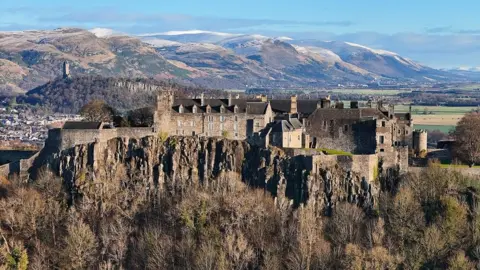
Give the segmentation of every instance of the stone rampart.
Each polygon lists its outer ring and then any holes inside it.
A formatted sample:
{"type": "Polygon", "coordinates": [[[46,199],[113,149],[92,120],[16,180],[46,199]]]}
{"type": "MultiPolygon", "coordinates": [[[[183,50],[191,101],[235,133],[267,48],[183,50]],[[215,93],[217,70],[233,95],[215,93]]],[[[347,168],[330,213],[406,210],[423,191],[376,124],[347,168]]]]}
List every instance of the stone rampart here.
{"type": "Polygon", "coordinates": [[[120,137],[125,138],[139,138],[156,135],[152,127],[137,127],[135,128],[125,128],[103,129],[94,130],[86,129],[55,129],[49,131],[49,136],[45,145],[51,147],[56,147],[60,150],[68,149],[77,145],[93,143],[93,142],[104,143],[114,138],[120,137]]]}

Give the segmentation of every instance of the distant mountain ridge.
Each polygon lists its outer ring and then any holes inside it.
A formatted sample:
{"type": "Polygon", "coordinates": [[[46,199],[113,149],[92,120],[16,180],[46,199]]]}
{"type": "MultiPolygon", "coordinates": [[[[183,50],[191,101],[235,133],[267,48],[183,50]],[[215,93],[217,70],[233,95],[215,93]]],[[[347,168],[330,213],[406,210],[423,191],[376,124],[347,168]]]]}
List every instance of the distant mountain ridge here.
{"type": "Polygon", "coordinates": [[[464,80],[468,79],[468,74],[434,69],[420,64],[392,52],[374,49],[348,42],[329,42],[314,40],[295,40],[288,37],[272,37],[196,30],[146,34],[134,36],[103,28],[97,28],[90,31],[72,28],[64,28],[55,30],[39,31],[0,32],[0,93],[22,93],[61,76],[61,66],[64,61],[69,61],[73,74],[82,75],[96,75],[112,77],[169,79],[188,84],[212,88],[226,88],[243,89],[247,87],[287,88],[296,87],[317,87],[348,83],[363,84],[378,80],[387,80],[405,82],[464,80]]]}

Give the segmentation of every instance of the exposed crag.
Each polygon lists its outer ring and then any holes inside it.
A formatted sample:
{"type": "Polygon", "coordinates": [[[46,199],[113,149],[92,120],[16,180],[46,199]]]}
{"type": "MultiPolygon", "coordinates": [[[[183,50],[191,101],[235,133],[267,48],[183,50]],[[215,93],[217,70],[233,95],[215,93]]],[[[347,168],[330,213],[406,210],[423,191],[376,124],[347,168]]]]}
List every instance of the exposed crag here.
{"type": "MultiPolygon", "coordinates": [[[[326,169],[312,169],[317,167],[309,156],[288,156],[282,150],[275,148],[264,149],[252,146],[245,142],[216,138],[186,137],[170,137],[166,139],[151,136],[140,139],[115,138],[105,143],[95,143],[80,145],[60,152],[48,154],[43,163],[63,178],[73,199],[77,189],[85,179],[97,180],[101,178],[113,181],[148,181],[149,192],[154,194],[155,190],[166,189],[176,192],[200,185],[234,184],[239,180],[255,188],[262,188],[277,198],[278,203],[299,205],[303,203],[312,204],[320,211],[327,213],[337,201],[347,201],[358,204],[366,208],[373,206],[377,188],[372,188],[371,184],[352,173],[341,169],[336,166],[326,169]]],[[[37,162],[36,168],[42,165],[37,162]]]]}

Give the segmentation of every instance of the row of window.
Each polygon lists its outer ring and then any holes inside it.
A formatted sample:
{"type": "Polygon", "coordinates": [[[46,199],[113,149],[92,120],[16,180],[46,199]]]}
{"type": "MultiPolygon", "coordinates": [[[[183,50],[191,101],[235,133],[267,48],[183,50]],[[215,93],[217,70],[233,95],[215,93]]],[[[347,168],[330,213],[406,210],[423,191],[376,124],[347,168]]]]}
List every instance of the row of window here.
{"type": "MultiPolygon", "coordinates": [[[[192,108],[192,113],[197,113],[198,111],[197,105],[192,108]]],[[[184,108],[181,104],[179,108],[179,113],[184,113],[184,108]]],[[[225,113],[226,111],[225,107],[222,106],[220,109],[220,113],[225,113]]],[[[234,108],[234,113],[238,113],[239,111],[239,109],[236,105],[234,108]]],[[[207,107],[206,109],[206,113],[211,113],[211,107],[207,107]]]]}
{"type": "MultiPolygon", "coordinates": [[[[185,132],[185,130],[179,130],[177,128],[176,132],[176,135],[186,135],[185,132]]],[[[206,134],[206,136],[212,136],[213,133],[211,131],[207,131],[206,134]]],[[[239,133],[238,132],[234,132],[234,136],[236,139],[239,135],[239,133]]],[[[197,132],[193,131],[191,133],[192,136],[195,136],[197,132]]]]}

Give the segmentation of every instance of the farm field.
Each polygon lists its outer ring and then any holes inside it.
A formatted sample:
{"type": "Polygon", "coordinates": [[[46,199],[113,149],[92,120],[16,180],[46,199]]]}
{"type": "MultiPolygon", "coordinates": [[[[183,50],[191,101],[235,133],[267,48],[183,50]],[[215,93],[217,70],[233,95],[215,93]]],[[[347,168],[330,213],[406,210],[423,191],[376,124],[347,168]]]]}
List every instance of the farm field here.
{"type": "Polygon", "coordinates": [[[407,93],[412,91],[410,90],[395,90],[383,89],[385,90],[379,89],[332,89],[326,91],[336,93],[351,94],[368,95],[373,96],[375,95],[392,96],[396,95],[400,93],[407,93]]]}
{"type": "Polygon", "coordinates": [[[449,133],[450,131],[451,130],[455,128],[455,125],[422,125],[414,124],[414,129],[422,129],[428,131],[438,130],[444,133],[449,133]]]}
{"type": "MultiPolygon", "coordinates": [[[[465,115],[463,114],[473,111],[471,110],[479,109],[479,107],[457,107],[435,106],[424,106],[414,105],[416,106],[412,106],[412,113],[415,115],[424,115],[425,108],[428,112],[434,113],[432,114],[436,115],[440,114],[451,115],[465,115]]],[[[409,110],[409,106],[407,105],[396,105],[395,107],[395,111],[398,112],[408,112],[409,110]]]]}

